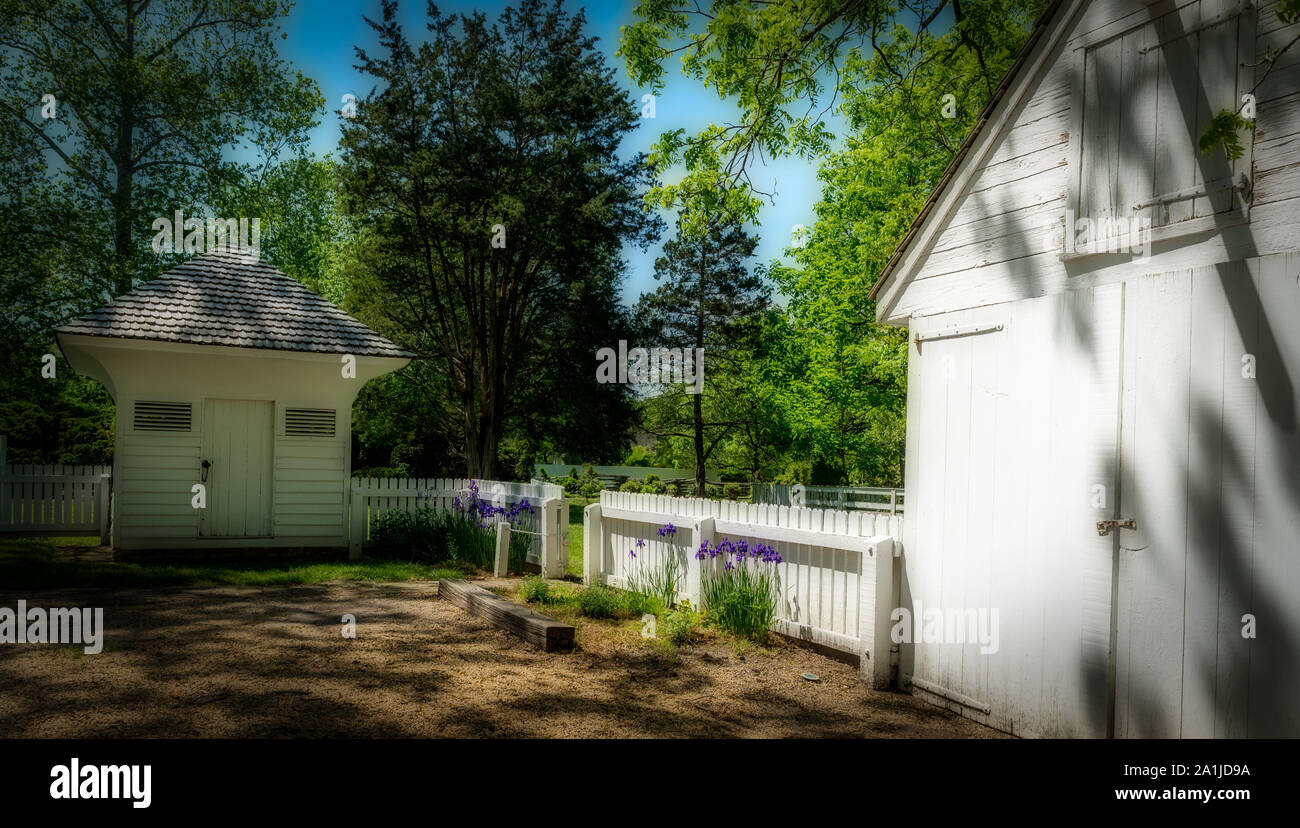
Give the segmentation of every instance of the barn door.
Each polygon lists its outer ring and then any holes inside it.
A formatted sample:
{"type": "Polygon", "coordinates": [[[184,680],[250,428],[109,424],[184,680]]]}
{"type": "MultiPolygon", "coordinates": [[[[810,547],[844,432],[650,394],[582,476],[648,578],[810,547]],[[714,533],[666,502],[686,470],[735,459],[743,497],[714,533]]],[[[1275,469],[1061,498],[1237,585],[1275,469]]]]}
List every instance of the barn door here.
{"type": "Polygon", "coordinates": [[[1121,737],[1249,737],[1300,735],[1300,707],[1293,690],[1300,676],[1300,555],[1296,553],[1300,526],[1300,446],[1296,426],[1300,397],[1300,301],[1300,257],[1290,255],[1141,278],[1126,283],[1123,364],[1120,518],[1134,518],[1137,529],[1113,532],[1119,571],[1116,586],[1114,735],[1121,737]]]}
{"type": "Polygon", "coordinates": [[[206,461],[206,507],[200,514],[200,536],[216,538],[269,537],[271,533],[273,404],[269,401],[223,400],[205,400],[201,463],[206,461]]]}

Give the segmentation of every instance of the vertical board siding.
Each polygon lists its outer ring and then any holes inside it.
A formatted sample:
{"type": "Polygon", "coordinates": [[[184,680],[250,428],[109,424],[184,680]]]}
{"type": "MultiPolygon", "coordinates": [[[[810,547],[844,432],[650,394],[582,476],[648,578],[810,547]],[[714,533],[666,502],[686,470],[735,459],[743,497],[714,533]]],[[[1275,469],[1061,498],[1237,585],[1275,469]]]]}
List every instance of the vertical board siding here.
{"type": "Polygon", "coordinates": [[[928,319],[914,332],[933,335],[957,327],[1002,325],[1004,329],[977,335],[924,341],[909,353],[908,506],[899,603],[913,610],[913,640],[900,645],[900,683],[912,678],[988,708],[988,712],[924,690],[928,699],[1010,732],[1080,736],[1104,733],[1111,551],[1092,526],[1100,518],[1089,499],[1094,481],[1113,489],[1103,471],[1113,463],[1117,414],[1119,287],[1110,287],[928,319]],[[973,630],[935,640],[918,632],[927,610],[998,617],[997,651],[985,654],[973,630]]]}
{"type": "MultiPolygon", "coordinates": [[[[1042,296],[1082,287],[1116,283],[1145,274],[1181,270],[1253,256],[1287,253],[1295,248],[1300,224],[1300,49],[1290,48],[1271,67],[1262,57],[1289,44],[1300,32],[1300,23],[1281,24],[1271,2],[1143,56],[1141,49],[1176,37],[1233,5],[1235,0],[1200,0],[1152,22],[1150,9],[1135,3],[1097,0],[1084,6],[1050,68],[1034,79],[1020,108],[1004,128],[924,257],[920,257],[900,292],[880,307],[890,322],[1042,296]],[[1062,262],[1059,250],[1071,181],[1081,189],[1074,217],[1103,214],[1115,205],[1131,207],[1138,194],[1165,194],[1219,177],[1228,169],[1221,153],[1203,157],[1195,142],[1212,113],[1241,103],[1241,95],[1259,81],[1255,129],[1241,132],[1247,155],[1231,167],[1250,173],[1254,189],[1248,222],[1156,247],[1149,262],[1118,257],[1062,262]],[[1102,98],[1091,122],[1080,116],[1081,134],[1072,134],[1076,103],[1095,91],[1114,86],[1113,74],[1123,77],[1119,94],[1102,98]],[[1074,47],[1106,26],[1111,38],[1094,43],[1086,59],[1077,61],[1074,47]]],[[[1160,226],[1224,213],[1230,205],[1228,192],[1170,203],[1156,218],[1160,226]]]]}

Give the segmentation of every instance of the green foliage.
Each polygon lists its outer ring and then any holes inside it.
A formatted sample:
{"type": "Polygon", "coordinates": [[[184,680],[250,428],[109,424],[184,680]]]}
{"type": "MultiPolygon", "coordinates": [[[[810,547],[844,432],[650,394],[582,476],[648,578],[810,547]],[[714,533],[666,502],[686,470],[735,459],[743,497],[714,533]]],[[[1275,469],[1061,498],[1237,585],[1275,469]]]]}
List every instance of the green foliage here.
{"type": "Polygon", "coordinates": [[[54,542],[94,546],[99,539],[0,538],[0,583],[11,589],[55,589],[84,587],[107,588],[148,588],[197,585],[247,585],[274,586],[292,584],[314,584],[337,580],[382,581],[433,580],[465,576],[463,571],[449,566],[435,567],[418,563],[365,558],[355,561],[288,561],[209,563],[160,563],[146,564],[76,560],[58,554],[54,542]]]}
{"type": "Polygon", "coordinates": [[[668,612],[665,620],[667,638],[674,646],[680,646],[690,643],[698,634],[700,616],[688,605],[668,612]]]}
{"type": "Polygon", "coordinates": [[[630,479],[621,484],[619,491],[633,493],[641,493],[643,490],[643,482],[632,479],[630,479]]]}
{"type": "Polygon", "coordinates": [[[638,443],[639,444],[633,444],[629,451],[622,457],[620,465],[625,466],[652,466],[653,464],[650,459],[650,452],[646,446],[638,443]]]}
{"type": "Polygon", "coordinates": [[[394,509],[379,513],[371,530],[371,553],[380,558],[403,558],[431,563],[441,563],[451,560],[454,556],[451,539],[451,528],[446,515],[437,513],[433,508],[425,506],[412,510],[394,509]]]}
{"type": "Polygon", "coordinates": [[[69,246],[70,273],[109,295],[125,293],[136,279],[149,279],[168,264],[150,250],[152,220],[183,206],[191,217],[211,210],[214,181],[231,172],[253,170],[254,164],[232,161],[232,148],[249,150],[262,161],[271,160],[282,147],[304,143],[324,101],[315,83],[284,62],[274,47],[291,5],[279,1],[214,3],[195,0],[123,5],[112,13],[91,12],[78,4],[52,4],[46,0],[9,0],[0,16],[0,41],[6,44],[0,94],[5,120],[29,129],[48,158],[58,160],[46,172],[63,217],[45,231],[69,246]],[[35,104],[47,93],[56,92],[58,128],[50,129],[35,104]],[[16,44],[43,44],[38,48],[7,48],[16,44]]]}
{"type": "MultiPolygon", "coordinates": [[[[496,532],[494,527],[482,528],[474,516],[455,512],[440,512],[427,505],[412,510],[392,509],[379,514],[371,531],[371,550],[376,557],[417,561],[432,564],[452,562],[489,571],[494,570],[496,557],[496,532]]],[[[512,532],[506,566],[511,573],[523,571],[531,541],[529,535],[512,532]]]]}
{"type": "Polygon", "coordinates": [[[528,603],[546,603],[550,593],[549,583],[542,576],[529,576],[523,579],[519,588],[519,596],[528,603]]]}
{"type": "Polygon", "coordinates": [[[629,555],[629,578],[628,589],[653,600],[662,607],[668,607],[674,604],[684,576],[684,572],[676,549],[670,546],[661,557],[661,563],[651,564],[648,559],[649,552],[645,547],[641,547],[641,553],[635,557],[629,555]]]}
{"type": "Polygon", "coordinates": [[[432,427],[464,456],[471,477],[500,478],[508,435],[519,439],[510,466],[555,446],[537,435],[546,434],[607,455],[620,452],[630,434],[629,388],[597,382],[593,371],[572,371],[571,365],[589,363],[596,344],[617,340],[620,329],[617,287],[624,270],[624,245],[646,246],[658,233],[661,221],[641,209],[642,196],[652,179],[642,157],[620,158],[620,141],[640,125],[639,112],[583,29],[583,16],[567,14],[560,2],[521,0],[492,23],[482,14],[444,16],[432,3],[427,8],[427,32],[417,49],[406,37],[394,0],[383,0],[380,15],[368,19],[380,48],[359,51],[358,66],[373,82],[374,91],[343,124],[341,174],[344,207],[361,232],[360,270],[370,274],[358,297],[364,319],[423,358],[402,372],[434,422],[432,427]]]}
{"type": "MultiPolygon", "coordinates": [[[[685,173],[653,189],[647,201],[657,206],[683,206],[686,225],[695,233],[720,214],[743,222],[755,218],[766,194],[750,186],[750,166],[758,160],[792,155],[812,159],[827,155],[833,138],[821,118],[837,98],[858,89],[867,96],[899,89],[908,95],[899,121],[946,144],[944,160],[951,155],[979,108],[973,98],[986,99],[1023,38],[1026,27],[1046,5],[1045,0],[972,0],[952,6],[952,18],[891,0],[843,3],[838,0],[778,0],[757,4],[743,0],[717,0],[705,6],[643,0],[635,7],[637,22],[623,28],[619,52],[636,84],[657,90],[663,87],[668,61],[680,58],[681,72],[739,108],[727,127],[711,123],[692,137],[678,129],[663,133],[651,152],[651,161],[664,168],[681,164],[685,173]],[[953,92],[963,116],[957,123],[945,123],[940,116],[941,98],[934,92],[953,92]],[[926,82],[937,74],[947,82],[939,89],[926,82]]],[[[907,145],[881,142],[901,159],[918,158],[907,145]]]]}
{"type": "Polygon", "coordinates": [[[640,486],[640,491],[649,494],[665,494],[668,490],[667,484],[663,482],[659,475],[652,473],[648,473],[640,486]]]}
{"type": "Polygon", "coordinates": [[[581,485],[579,492],[584,498],[592,498],[597,497],[604,487],[600,482],[590,482],[581,485]]]}
{"type": "Polygon", "coordinates": [[[764,565],[743,564],[729,569],[706,572],[702,581],[701,598],[706,620],[710,624],[730,633],[760,642],[764,641],[775,614],[776,589],[771,567],[764,565]]]}
{"type": "Polygon", "coordinates": [[[599,585],[595,585],[583,590],[578,597],[578,606],[583,615],[596,619],[605,619],[615,617],[623,603],[617,593],[612,589],[599,585]]]}
{"type": "Polygon", "coordinates": [[[1216,114],[1199,139],[1199,148],[1204,156],[1221,147],[1229,160],[1238,160],[1244,153],[1244,148],[1239,133],[1243,129],[1254,129],[1254,121],[1243,117],[1238,111],[1225,109],[1216,114]]]}
{"type": "MultiPolygon", "coordinates": [[[[677,236],[666,243],[663,256],[655,261],[655,278],[662,283],[654,292],[642,295],[638,307],[648,337],[661,347],[680,348],[685,355],[704,351],[704,376],[700,394],[683,384],[668,385],[642,405],[644,429],[680,449],[685,465],[695,469],[697,495],[702,496],[702,482],[714,452],[744,418],[742,411],[751,396],[744,387],[745,363],[759,331],[761,316],[770,303],[770,289],[760,273],[751,273],[746,264],[756,248],[757,238],[735,223],[718,222],[704,228],[697,236],[688,231],[685,220],[679,220],[677,236]]],[[[643,490],[652,491],[648,481],[643,490]]]]}
{"type": "Polygon", "coordinates": [[[657,597],[633,590],[617,592],[620,603],[620,614],[624,614],[629,617],[638,617],[648,614],[657,616],[665,611],[666,607],[665,603],[657,597]]]}

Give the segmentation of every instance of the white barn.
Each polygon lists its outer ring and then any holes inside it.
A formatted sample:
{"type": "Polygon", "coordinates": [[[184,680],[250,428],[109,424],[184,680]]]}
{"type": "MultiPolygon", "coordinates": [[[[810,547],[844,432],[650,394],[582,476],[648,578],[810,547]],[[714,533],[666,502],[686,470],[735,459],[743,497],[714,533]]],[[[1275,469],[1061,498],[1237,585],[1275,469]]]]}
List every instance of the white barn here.
{"type": "Polygon", "coordinates": [[[899,680],[922,697],[1008,732],[1047,737],[1300,737],[1300,188],[1300,46],[1283,54],[1266,78],[1262,58],[1300,33],[1276,18],[1273,1],[1059,0],[1050,6],[1021,56],[872,291],[880,321],[910,329],[902,606],[999,610],[999,649],[983,655],[977,643],[900,644],[899,680]],[[1198,152],[1197,140],[1214,112],[1253,103],[1257,119],[1239,160],[1198,152]],[[1099,521],[1135,521],[1100,536],[1099,521]],[[1135,217],[1143,231],[1128,237],[1135,217]]]}
{"type": "Polygon", "coordinates": [[[74,369],[103,383],[117,405],[114,459],[113,546],[119,550],[289,549],[347,549],[351,405],[365,381],[405,365],[412,356],[255,256],[220,251],[191,259],[101,308],[56,330],[59,347],[74,369]],[[196,508],[194,485],[204,485],[204,508],[196,508]]]}

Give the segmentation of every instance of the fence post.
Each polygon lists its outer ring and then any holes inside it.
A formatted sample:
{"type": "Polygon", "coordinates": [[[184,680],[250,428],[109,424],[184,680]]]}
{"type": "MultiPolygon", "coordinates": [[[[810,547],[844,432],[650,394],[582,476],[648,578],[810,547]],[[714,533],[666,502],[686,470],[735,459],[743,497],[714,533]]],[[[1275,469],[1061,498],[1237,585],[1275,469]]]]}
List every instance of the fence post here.
{"type": "Polygon", "coordinates": [[[711,544],[716,540],[715,529],[715,520],[713,516],[700,516],[693,521],[692,528],[692,547],[688,549],[686,587],[692,606],[696,611],[702,608],[702,586],[704,561],[699,560],[696,556],[701,544],[707,541],[711,544]]]}
{"type": "Polygon", "coordinates": [[[876,689],[888,689],[891,677],[890,659],[892,614],[896,603],[893,587],[894,541],[890,536],[878,536],[865,540],[861,558],[861,571],[859,581],[859,628],[860,680],[876,689]]]}
{"type": "Polygon", "coordinates": [[[603,553],[602,542],[603,538],[601,510],[601,503],[591,503],[584,508],[584,559],[583,563],[584,581],[589,587],[603,583],[603,553]]]}
{"type": "Polygon", "coordinates": [[[362,491],[360,485],[354,482],[349,487],[351,500],[350,505],[351,514],[349,532],[349,560],[360,559],[366,532],[366,495],[362,491]]]}
{"type": "Polygon", "coordinates": [[[504,520],[497,522],[496,545],[496,551],[494,567],[494,576],[499,578],[504,577],[508,574],[508,563],[511,535],[510,524],[504,520]]]}
{"type": "Polygon", "coordinates": [[[547,578],[559,578],[563,576],[567,564],[561,530],[561,515],[567,508],[567,502],[559,499],[544,499],[542,503],[541,534],[541,558],[540,562],[543,576],[547,578]]]}
{"type": "Polygon", "coordinates": [[[100,476],[96,494],[96,511],[101,545],[109,545],[111,540],[110,535],[110,491],[112,480],[111,474],[103,472],[100,476]]]}

